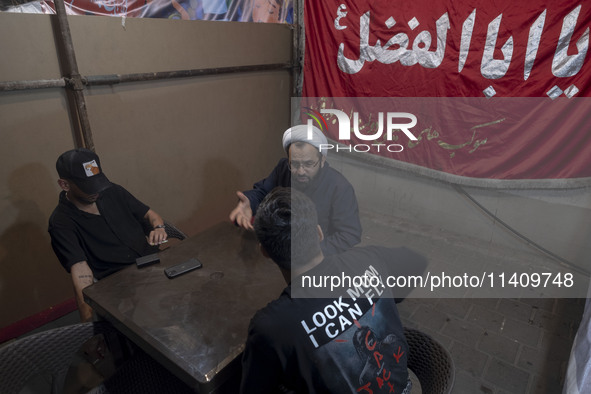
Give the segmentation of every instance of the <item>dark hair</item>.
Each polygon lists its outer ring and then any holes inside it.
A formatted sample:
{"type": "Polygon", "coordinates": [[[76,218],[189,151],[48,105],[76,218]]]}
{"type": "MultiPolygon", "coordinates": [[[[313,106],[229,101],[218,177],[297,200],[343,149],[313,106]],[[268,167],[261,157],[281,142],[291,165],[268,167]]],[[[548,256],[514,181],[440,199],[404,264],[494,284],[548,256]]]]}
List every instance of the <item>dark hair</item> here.
{"type": "Polygon", "coordinates": [[[290,269],[294,266],[305,264],[320,253],[319,238],[317,228],[318,223],[315,205],[308,197],[299,191],[288,188],[279,187],[272,190],[259,205],[255,219],[254,226],[257,237],[262,246],[269,255],[269,257],[283,269],[290,269]]]}

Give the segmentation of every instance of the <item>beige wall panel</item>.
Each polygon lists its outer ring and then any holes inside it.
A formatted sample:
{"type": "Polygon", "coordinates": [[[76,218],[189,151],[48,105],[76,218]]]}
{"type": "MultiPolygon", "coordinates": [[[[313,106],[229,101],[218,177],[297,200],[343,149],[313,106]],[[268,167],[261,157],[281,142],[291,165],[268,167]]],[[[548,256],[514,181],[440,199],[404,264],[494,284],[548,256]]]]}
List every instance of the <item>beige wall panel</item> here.
{"type": "Polygon", "coordinates": [[[69,20],[80,73],[86,75],[120,74],[207,68],[263,64],[286,63],[290,61],[292,48],[291,41],[291,29],[288,25],[232,22],[191,21],[158,19],[139,19],[127,18],[123,27],[121,18],[72,16],[69,20]]]}
{"type": "Polygon", "coordinates": [[[236,201],[235,191],[251,187],[254,182],[268,174],[278,159],[284,154],[281,145],[282,132],[288,127],[290,78],[286,71],[275,72],[239,74],[221,77],[209,77],[153,83],[130,84],[113,88],[93,88],[87,98],[96,149],[101,156],[106,174],[115,182],[123,185],[144,202],[189,233],[194,233],[226,218],[236,201]]]}
{"type": "Polygon", "coordinates": [[[52,31],[51,18],[47,15],[0,13],[0,32],[2,39],[0,43],[0,81],[32,80],[43,79],[56,79],[61,77],[57,56],[54,46],[54,37],[52,31]]]}
{"type": "Polygon", "coordinates": [[[0,94],[0,127],[2,138],[0,145],[1,160],[0,173],[0,328],[64,301],[73,295],[69,277],[60,265],[51,248],[47,231],[48,219],[56,204],[59,190],[55,168],[55,160],[60,153],[73,147],[64,94],[59,88],[33,92],[12,92],[0,94]]]}

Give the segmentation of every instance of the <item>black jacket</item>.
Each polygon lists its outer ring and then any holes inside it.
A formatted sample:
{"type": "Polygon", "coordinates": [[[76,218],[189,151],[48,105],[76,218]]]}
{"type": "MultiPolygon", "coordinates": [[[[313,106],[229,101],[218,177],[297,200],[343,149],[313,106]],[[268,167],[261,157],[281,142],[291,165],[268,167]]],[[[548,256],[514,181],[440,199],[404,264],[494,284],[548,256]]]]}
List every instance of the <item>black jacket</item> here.
{"type": "MultiPolygon", "coordinates": [[[[353,187],[341,173],[329,166],[326,161],[307,189],[302,191],[316,204],[319,224],[325,236],[321,246],[322,250],[325,255],[335,254],[349,249],[360,242],[362,232],[357,201],[353,187]]],[[[268,177],[254,184],[253,189],[243,193],[249,198],[253,215],[255,215],[259,204],[270,191],[276,187],[291,187],[291,172],[286,158],[282,158],[268,177]]]]}

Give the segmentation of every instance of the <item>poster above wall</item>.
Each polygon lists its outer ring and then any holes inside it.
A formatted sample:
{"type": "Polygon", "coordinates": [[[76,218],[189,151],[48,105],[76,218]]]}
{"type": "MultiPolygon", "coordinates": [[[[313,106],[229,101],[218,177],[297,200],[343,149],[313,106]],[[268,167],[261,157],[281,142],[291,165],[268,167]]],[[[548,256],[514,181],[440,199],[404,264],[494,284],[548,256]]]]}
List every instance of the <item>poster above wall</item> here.
{"type": "MultiPolygon", "coordinates": [[[[65,2],[67,13],[75,15],[96,15],[122,17],[161,18],[191,20],[207,20],[230,21],[276,23],[293,23],[293,0],[72,0],[65,2]]],[[[52,0],[42,0],[29,2],[9,7],[5,11],[13,12],[55,14],[55,7],[52,0]]]]}

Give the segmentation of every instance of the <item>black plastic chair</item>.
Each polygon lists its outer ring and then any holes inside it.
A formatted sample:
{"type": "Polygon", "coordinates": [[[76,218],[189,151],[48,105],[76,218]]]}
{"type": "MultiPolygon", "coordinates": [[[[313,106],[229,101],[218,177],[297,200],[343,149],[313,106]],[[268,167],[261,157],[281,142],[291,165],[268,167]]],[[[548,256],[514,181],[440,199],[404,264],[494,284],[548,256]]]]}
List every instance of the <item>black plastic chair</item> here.
{"type": "Polygon", "coordinates": [[[452,390],[455,378],[455,369],[453,361],[449,352],[438,342],[428,335],[416,329],[405,328],[405,335],[409,348],[408,368],[413,371],[419,380],[423,394],[449,394],[452,390]]]}
{"type": "MultiPolygon", "coordinates": [[[[118,393],[133,394],[190,394],[192,390],[166,369],[126,339],[109,323],[105,321],[76,324],[42,332],[24,337],[0,347],[0,394],[16,394],[26,389],[30,392],[50,392],[54,394],[62,394],[67,386],[66,379],[73,366],[79,361],[78,356],[96,335],[103,334],[106,347],[102,352],[106,353],[111,352],[114,357],[113,371],[100,384],[101,374],[97,373],[99,379],[97,387],[87,389],[90,394],[114,394],[118,393]]],[[[95,365],[94,361],[90,360],[91,365],[95,365]]]]}
{"type": "Polygon", "coordinates": [[[114,330],[110,324],[106,322],[76,324],[49,330],[23,337],[0,347],[0,393],[7,394],[18,393],[32,381],[36,379],[46,382],[51,388],[51,393],[62,393],[67,372],[79,348],[89,339],[95,335],[108,333],[114,330]]]}
{"type": "Polygon", "coordinates": [[[190,394],[194,394],[193,390],[143,351],[136,349],[131,357],[116,369],[115,373],[98,386],[87,392],[87,394],[190,394]]]}

